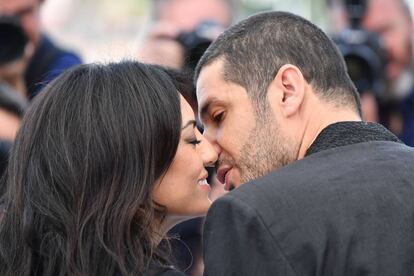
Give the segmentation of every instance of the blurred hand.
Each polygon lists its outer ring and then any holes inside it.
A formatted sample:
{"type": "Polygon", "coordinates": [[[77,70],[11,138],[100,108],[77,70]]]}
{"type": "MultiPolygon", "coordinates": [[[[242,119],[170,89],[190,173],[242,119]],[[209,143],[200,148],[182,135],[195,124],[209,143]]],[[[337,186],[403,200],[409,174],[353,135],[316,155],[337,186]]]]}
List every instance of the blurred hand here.
{"type": "Polygon", "coordinates": [[[369,92],[367,92],[362,94],[360,99],[361,101],[361,106],[362,116],[365,121],[372,122],[377,122],[379,121],[378,114],[378,105],[374,95],[369,92]]]}
{"type": "Polygon", "coordinates": [[[0,82],[3,82],[7,84],[12,88],[24,98],[27,98],[25,82],[24,81],[24,74],[29,61],[32,56],[34,52],[34,48],[32,44],[28,44],[25,51],[24,56],[19,59],[6,64],[0,66],[0,82]]]}
{"type": "Polygon", "coordinates": [[[19,128],[20,124],[20,118],[14,114],[3,109],[0,109],[0,139],[13,141],[15,138],[19,128]]]}

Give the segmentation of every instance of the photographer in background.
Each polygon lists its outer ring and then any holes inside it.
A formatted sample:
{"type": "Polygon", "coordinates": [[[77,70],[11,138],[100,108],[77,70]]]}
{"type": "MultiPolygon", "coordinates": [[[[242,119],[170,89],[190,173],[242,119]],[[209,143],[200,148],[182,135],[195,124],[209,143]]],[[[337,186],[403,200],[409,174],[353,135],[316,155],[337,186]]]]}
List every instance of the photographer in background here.
{"type": "Polygon", "coordinates": [[[74,65],[82,63],[80,59],[75,53],[64,50],[56,46],[46,35],[41,32],[39,12],[41,4],[45,0],[0,0],[0,16],[14,16],[19,22],[30,42],[34,47],[34,52],[27,64],[24,74],[24,80],[28,98],[32,99],[40,90],[44,86],[62,72],[66,69],[74,65]]]}
{"type": "MultiPolygon", "coordinates": [[[[27,101],[22,97],[14,91],[12,87],[0,81],[0,178],[4,173],[8,163],[9,152],[16,136],[18,130],[25,110],[27,106],[27,101]]],[[[0,196],[3,195],[4,190],[3,183],[4,182],[0,182],[0,196]]]]}
{"type": "MultiPolygon", "coordinates": [[[[200,57],[211,42],[227,27],[233,22],[234,6],[233,0],[151,0],[151,15],[149,23],[141,38],[137,53],[138,59],[143,62],[158,64],[184,71],[171,71],[173,79],[179,80],[179,87],[191,93],[194,89],[191,74],[200,57]]],[[[190,275],[202,275],[203,267],[201,255],[201,235],[202,219],[195,219],[182,223],[170,231],[170,236],[178,236],[180,240],[173,240],[174,255],[178,267],[190,275]]],[[[224,193],[223,185],[217,182],[215,175],[211,181],[212,192],[210,196],[213,200],[224,193]]],[[[193,108],[197,107],[196,98],[191,103],[193,108]]]]}
{"type": "MultiPolygon", "coordinates": [[[[386,62],[384,53],[379,36],[375,33],[366,31],[361,27],[361,23],[366,11],[366,1],[362,0],[344,0],[342,3],[346,12],[343,17],[342,28],[338,28],[332,37],[343,56],[347,66],[347,71],[360,94],[362,116],[366,122],[380,122],[378,106],[378,101],[385,96],[385,82],[384,69],[386,62]]],[[[329,4],[334,16],[338,3],[332,1],[329,4]]],[[[340,19],[342,16],[339,16],[336,20],[340,19]]]]}
{"type": "Polygon", "coordinates": [[[382,40],[387,60],[385,68],[385,73],[387,84],[387,98],[384,106],[380,106],[380,115],[384,124],[400,138],[404,142],[408,145],[414,146],[414,74],[413,43],[412,39],[414,27],[411,14],[407,3],[403,0],[367,0],[367,8],[361,24],[365,30],[377,33],[382,40]]]}
{"type": "Polygon", "coordinates": [[[27,35],[24,32],[19,22],[15,17],[5,16],[0,16],[0,86],[8,86],[7,90],[10,90],[24,98],[26,98],[26,91],[24,79],[24,72],[28,62],[33,52],[33,45],[29,43],[27,35]]]}
{"type": "MultiPolygon", "coordinates": [[[[29,58],[33,49],[19,22],[14,17],[0,16],[0,177],[2,176],[7,166],[9,154],[12,145],[20,125],[24,110],[26,109],[27,103],[23,75],[29,58]]],[[[0,196],[4,193],[4,188],[2,183],[0,183],[0,196]]]]}
{"type": "MultiPolygon", "coordinates": [[[[207,28],[209,32],[204,33],[212,40],[217,36],[222,29],[228,27],[231,23],[233,19],[233,9],[232,0],[153,0],[151,3],[151,16],[148,28],[143,35],[138,51],[137,56],[141,61],[163,65],[178,69],[184,69],[190,45],[193,41],[186,41],[182,39],[183,35],[188,37],[196,35],[198,30],[207,28]]],[[[197,42],[201,42],[199,36],[197,42]]]]}
{"type": "Polygon", "coordinates": [[[343,31],[339,34],[345,34],[344,27],[352,27],[355,14],[359,14],[357,28],[364,32],[364,38],[370,38],[355,43],[357,48],[362,49],[368,47],[373,54],[366,55],[366,51],[358,55],[363,56],[363,60],[369,61],[369,65],[359,64],[358,66],[353,62],[348,62],[346,49],[351,48],[353,42],[343,40],[338,45],[347,61],[348,70],[352,79],[361,93],[361,101],[365,120],[380,121],[408,145],[414,146],[414,78],[413,45],[412,37],[413,33],[413,23],[408,5],[404,0],[330,0],[328,4],[334,20],[334,29],[343,31]],[[366,76],[369,72],[376,89],[369,89],[368,93],[355,80],[359,73],[366,76]]]}

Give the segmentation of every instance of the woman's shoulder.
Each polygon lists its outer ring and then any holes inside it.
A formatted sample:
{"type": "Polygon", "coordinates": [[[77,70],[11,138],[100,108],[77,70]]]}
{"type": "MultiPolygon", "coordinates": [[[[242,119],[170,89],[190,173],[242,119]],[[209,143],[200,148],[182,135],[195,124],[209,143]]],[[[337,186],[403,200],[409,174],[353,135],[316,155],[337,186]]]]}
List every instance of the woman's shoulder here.
{"type": "Polygon", "coordinates": [[[185,276],[185,274],[184,273],[177,270],[173,268],[171,268],[162,272],[160,273],[162,274],[155,274],[158,276],[185,276]]]}
{"type": "Polygon", "coordinates": [[[150,269],[143,275],[146,276],[185,276],[187,275],[183,273],[176,269],[172,266],[165,266],[155,265],[151,265],[150,269]]]}

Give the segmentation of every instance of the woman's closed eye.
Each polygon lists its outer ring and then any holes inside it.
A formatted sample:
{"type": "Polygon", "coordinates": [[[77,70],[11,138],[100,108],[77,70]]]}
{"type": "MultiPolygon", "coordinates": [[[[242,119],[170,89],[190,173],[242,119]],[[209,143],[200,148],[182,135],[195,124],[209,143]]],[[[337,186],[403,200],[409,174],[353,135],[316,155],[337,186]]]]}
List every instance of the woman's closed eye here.
{"type": "Polygon", "coordinates": [[[201,140],[199,140],[194,137],[187,140],[188,143],[193,145],[197,145],[201,143],[201,140]]]}

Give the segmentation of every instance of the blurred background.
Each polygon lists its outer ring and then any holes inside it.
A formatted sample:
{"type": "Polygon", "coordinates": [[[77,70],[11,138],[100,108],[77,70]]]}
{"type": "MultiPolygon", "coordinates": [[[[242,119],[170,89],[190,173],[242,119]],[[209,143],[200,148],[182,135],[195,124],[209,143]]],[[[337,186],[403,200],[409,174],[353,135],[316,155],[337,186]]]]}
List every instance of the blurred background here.
{"type": "MultiPolygon", "coordinates": [[[[43,27],[56,41],[77,50],[86,62],[106,60],[115,60],[127,56],[133,57],[140,38],[140,32],[146,28],[150,19],[150,0],[46,0],[42,7],[41,16],[43,27]]],[[[315,23],[323,29],[328,31],[330,26],[326,0],[296,0],[292,1],[278,0],[239,0],[237,6],[235,21],[255,12],[266,10],[286,10],[301,15],[315,23]]],[[[414,1],[409,1],[410,6],[414,7],[414,1]]]]}

